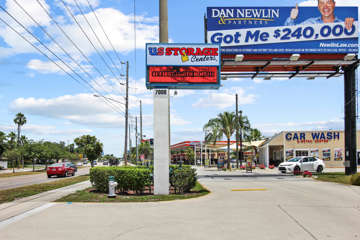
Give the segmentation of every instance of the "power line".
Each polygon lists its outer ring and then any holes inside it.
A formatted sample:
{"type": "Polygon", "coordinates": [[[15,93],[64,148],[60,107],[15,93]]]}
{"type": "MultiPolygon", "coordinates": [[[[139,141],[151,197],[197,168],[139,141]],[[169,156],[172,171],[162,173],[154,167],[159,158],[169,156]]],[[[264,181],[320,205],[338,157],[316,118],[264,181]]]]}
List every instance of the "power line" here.
{"type": "MultiPolygon", "coordinates": [[[[116,66],[116,65],[112,58],[109,54],[105,48],[103,44],[99,38],[97,34],[94,30],[87,18],[86,16],[79,5],[77,0],[74,0],[75,3],[80,12],[85,20],[89,26],[95,37],[102,48],[105,54],[110,60],[113,65],[116,69],[119,75],[119,76],[123,76],[125,74],[122,74],[116,66]]],[[[120,64],[121,66],[121,62],[120,60],[120,64]]]]}
{"type": "MultiPolygon", "coordinates": [[[[39,0],[36,0],[37,2],[46,14],[50,17],[57,27],[63,34],[74,46],[79,52],[86,60],[89,64],[93,66],[94,68],[106,82],[105,76],[96,66],[84,53],[79,47],[71,38],[63,29],[56,20],[52,17],[50,13],[42,4],[39,0]]],[[[121,85],[123,85],[122,83],[121,85]]]]}
{"type": "MultiPolygon", "coordinates": [[[[112,48],[119,62],[122,63],[122,62],[119,55],[115,49],[115,48],[112,42],[108,36],[108,35],[105,30],[96,13],[89,0],[87,0],[88,5],[91,10],[93,13],[95,17],[103,32],[112,48]]],[[[122,64],[121,67],[123,66],[122,64]]],[[[124,72],[124,69],[123,70],[124,72]]]]}
{"type": "MultiPolygon", "coordinates": [[[[38,38],[31,32],[21,23],[11,14],[4,8],[0,5],[0,8],[28,33],[37,41],[48,51],[52,54],[60,61],[71,71],[77,76],[93,90],[99,94],[103,97],[104,96],[100,93],[90,85],[87,81],[83,79],[81,75],[80,75],[76,72],[65,62],[51,50],[38,38]]],[[[68,75],[77,82],[81,85],[83,85],[78,79],[73,76],[67,71],[59,64],[51,58],[39,48],[29,40],[26,38],[18,31],[14,28],[2,18],[0,16],[0,20],[16,33],[23,39],[27,42],[46,57],[48,59],[52,62],[68,75]]],[[[106,101],[108,105],[112,105],[111,103],[106,101]]],[[[122,114],[115,109],[116,112],[122,114]]]]}
{"type": "MultiPolygon", "coordinates": [[[[108,64],[105,60],[104,58],[96,47],[82,27],[76,19],[75,17],[64,1],[65,0],[60,0],[66,9],[66,11],[70,14],[73,19],[84,35],[90,43],[94,49],[100,57],[106,66],[112,74],[113,74],[114,78],[118,79],[119,82],[121,82],[116,76],[116,75],[108,64]]],[[[82,13],[82,15],[86,20],[86,18],[82,13]]]]}
{"type": "MultiPolygon", "coordinates": [[[[83,72],[84,73],[91,79],[94,78],[78,63],[77,62],[62,46],[47,32],[45,28],[40,25],[21,5],[21,4],[18,3],[17,0],[13,0],[17,5],[33,22],[37,24],[37,25],[52,41],[68,56],[83,72]]],[[[103,88],[95,81],[94,82],[99,88],[103,88]]],[[[106,80],[104,77],[103,78],[106,82],[106,80]]]]}

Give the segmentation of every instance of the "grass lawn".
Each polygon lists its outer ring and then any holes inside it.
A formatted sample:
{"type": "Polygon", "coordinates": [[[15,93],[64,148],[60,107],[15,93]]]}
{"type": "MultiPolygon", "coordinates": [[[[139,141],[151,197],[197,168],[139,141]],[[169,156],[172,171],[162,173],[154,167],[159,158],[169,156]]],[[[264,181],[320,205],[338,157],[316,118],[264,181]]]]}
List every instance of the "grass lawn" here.
{"type": "Polygon", "coordinates": [[[44,170],[40,171],[34,171],[36,172],[28,171],[24,172],[6,173],[0,173],[0,178],[13,177],[18,176],[31,175],[43,173],[46,171],[44,170]]]}
{"type": "Polygon", "coordinates": [[[89,180],[89,175],[81,175],[83,176],[78,176],[76,177],[63,179],[47,183],[38,184],[22,187],[4,190],[0,190],[0,203],[8,202],[12,201],[16,199],[22,198],[30,196],[55,189],[65,187],[71,185],[88,180],[89,180]]]}
{"type": "Polygon", "coordinates": [[[331,173],[315,174],[313,175],[317,176],[316,180],[330,182],[340,183],[345,184],[351,185],[351,175],[348,176],[343,173],[337,172],[339,173],[334,172],[336,173],[331,173]]]}
{"type": "Polygon", "coordinates": [[[197,182],[195,186],[190,193],[181,194],[161,195],[119,195],[115,198],[108,198],[107,195],[108,194],[95,192],[94,188],[90,188],[83,190],[77,192],[64,197],[60,199],[56,200],[56,202],[145,202],[166,201],[188,199],[203,196],[211,193],[198,182],[197,182]]]}

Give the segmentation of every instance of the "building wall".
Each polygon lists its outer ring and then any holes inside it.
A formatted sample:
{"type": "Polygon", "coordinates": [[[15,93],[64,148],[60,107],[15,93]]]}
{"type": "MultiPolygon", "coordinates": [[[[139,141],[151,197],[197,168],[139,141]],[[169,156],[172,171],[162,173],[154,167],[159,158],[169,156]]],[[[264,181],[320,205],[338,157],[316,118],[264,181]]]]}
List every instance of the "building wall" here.
{"type": "MultiPolygon", "coordinates": [[[[303,154],[308,153],[308,155],[313,155],[318,157],[324,160],[326,167],[344,167],[343,163],[344,161],[344,131],[290,131],[288,132],[283,132],[277,136],[269,142],[269,146],[275,146],[281,145],[284,147],[286,159],[293,157],[297,154],[303,154]]],[[[360,154],[360,133],[358,130],[357,139],[357,149],[360,154]]],[[[269,156],[270,158],[273,156],[269,156]]]]}

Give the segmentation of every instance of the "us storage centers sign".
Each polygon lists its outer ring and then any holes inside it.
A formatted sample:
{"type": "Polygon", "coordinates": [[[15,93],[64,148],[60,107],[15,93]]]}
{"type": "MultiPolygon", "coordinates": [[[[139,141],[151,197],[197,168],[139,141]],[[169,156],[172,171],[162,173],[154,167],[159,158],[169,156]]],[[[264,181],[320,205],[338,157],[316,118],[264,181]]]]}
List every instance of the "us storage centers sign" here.
{"type": "Polygon", "coordinates": [[[146,87],[149,89],[157,88],[180,89],[195,89],[199,88],[204,89],[217,89],[220,85],[220,49],[219,45],[209,44],[153,44],[148,43],[146,46],[146,63],[147,67],[146,80],[146,87]]]}
{"type": "Polygon", "coordinates": [[[319,0],[319,7],[207,7],[207,38],[209,43],[220,44],[222,53],[227,54],[262,54],[266,53],[270,54],[285,53],[358,53],[358,38],[359,34],[358,15],[358,7],[339,7],[335,6],[335,1],[325,6],[321,5],[322,0],[319,0]]]}

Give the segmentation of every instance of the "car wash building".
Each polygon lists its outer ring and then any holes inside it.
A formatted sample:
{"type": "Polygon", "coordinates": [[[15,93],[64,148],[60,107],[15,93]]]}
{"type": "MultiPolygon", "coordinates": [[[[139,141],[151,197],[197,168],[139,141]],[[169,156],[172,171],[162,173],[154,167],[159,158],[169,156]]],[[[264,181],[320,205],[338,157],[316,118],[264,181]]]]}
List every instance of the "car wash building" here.
{"type": "MultiPolygon", "coordinates": [[[[301,156],[314,156],[324,160],[325,166],[328,167],[344,167],[344,131],[283,131],[264,142],[259,148],[259,162],[265,164],[266,166],[273,165],[277,165],[281,162],[288,160],[291,158],[301,156]]],[[[357,163],[359,166],[359,159],[360,161],[359,131],[357,131],[357,163]]]]}

